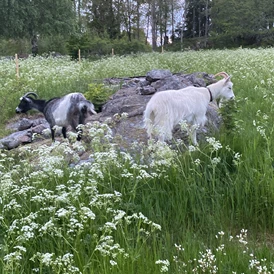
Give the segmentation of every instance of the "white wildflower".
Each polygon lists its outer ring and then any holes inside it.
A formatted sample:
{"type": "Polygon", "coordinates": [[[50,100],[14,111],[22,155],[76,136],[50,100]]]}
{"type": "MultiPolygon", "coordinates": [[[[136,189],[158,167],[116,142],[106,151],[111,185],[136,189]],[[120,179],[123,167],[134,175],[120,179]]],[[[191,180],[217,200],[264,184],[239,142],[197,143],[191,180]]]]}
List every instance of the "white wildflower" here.
{"type": "Polygon", "coordinates": [[[110,264],[113,266],[116,266],[117,264],[117,262],[113,260],[110,260],[110,264]]]}
{"type": "Polygon", "coordinates": [[[220,157],[215,157],[211,159],[211,163],[214,167],[215,166],[219,163],[220,163],[221,159],[220,157]]]}
{"type": "Polygon", "coordinates": [[[218,141],[213,137],[207,137],[206,140],[212,147],[211,150],[214,151],[218,151],[221,147],[222,149],[222,146],[220,142],[218,141]]]}
{"type": "Polygon", "coordinates": [[[154,263],[157,264],[161,265],[160,273],[161,271],[161,273],[168,272],[170,264],[169,260],[165,259],[167,260],[158,260],[154,263]]]}
{"type": "Polygon", "coordinates": [[[197,158],[197,159],[194,160],[194,164],[197,166],[199,166],[201,164],[201,160],[197,158]]]}
{"type": "Polygon", "coordinates": [[[196,147],[192,145],[191,144],[188,148],[189,153],[190,152],[193,152],[197,150],[197,147],[196,147]]]}

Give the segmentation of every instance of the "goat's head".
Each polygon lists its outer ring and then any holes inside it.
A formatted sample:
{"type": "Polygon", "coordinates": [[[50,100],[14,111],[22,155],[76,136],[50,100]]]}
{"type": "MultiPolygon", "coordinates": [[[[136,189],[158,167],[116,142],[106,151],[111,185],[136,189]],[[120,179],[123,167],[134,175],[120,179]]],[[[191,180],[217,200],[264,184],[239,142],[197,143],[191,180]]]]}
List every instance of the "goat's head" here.
{"type": "Polygon", "coordinates": [[[230,79],[231,77],[225,72],[220,72],[215,75],[214,76],[214,77],[221,76],[225,79],[219,80],[221,86],[222,84],[221,90],[219,96],[222,99],[226,100],[233,99],[235,96],[233,90],[233,84],[230,79]]]}
{"type": "Polygon", "coordinates": [[[94,108],[94,105],[89,101],[83,101],[79,103],[79,108],[82,121],[82,123],[86,123],[92,120],[92,118],[91,118],[94,114],[98,114],[97,113],[94,108]]]}
{"type": "Polygon", "coordinates": [[[33,99],[35,99],[39,96],[36,93],[32,92],[28,92],[20,98],[20,102],[16,109],[16,113],[25,113],[31,109],[32,109],[32,105],[33,99]],[[31,97],[33,96],[34,98],[31,97]]]}

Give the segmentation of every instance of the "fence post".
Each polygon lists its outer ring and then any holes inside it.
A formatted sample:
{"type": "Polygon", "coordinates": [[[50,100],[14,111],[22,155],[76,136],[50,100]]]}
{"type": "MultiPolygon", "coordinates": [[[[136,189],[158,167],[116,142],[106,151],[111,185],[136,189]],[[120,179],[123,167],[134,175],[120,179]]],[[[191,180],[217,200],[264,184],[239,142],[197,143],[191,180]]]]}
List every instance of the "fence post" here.
{"type": "Polygon", "coordinates": [[[112,47],[112,56],[114,56],[114,49],[112,47]]]}
{"type": "Polygon", "coordinates": [[[19,80],[19,65],[18,54],[15,54],[15,58],[16,70],[16,75],[19,80]]]}
{"type": "Polygon", "coordinates": [[[81,51],[82,50],[78,49],[78,56],[79,64],[81,61],[81,51]]]}

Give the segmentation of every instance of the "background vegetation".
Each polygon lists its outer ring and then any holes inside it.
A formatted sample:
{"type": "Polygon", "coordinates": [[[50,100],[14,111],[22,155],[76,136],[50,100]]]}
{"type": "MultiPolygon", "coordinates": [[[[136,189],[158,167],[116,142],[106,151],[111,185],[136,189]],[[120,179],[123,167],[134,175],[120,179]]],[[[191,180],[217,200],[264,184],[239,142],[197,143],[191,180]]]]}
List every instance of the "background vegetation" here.
{"type": "Polygon", "coordinates": [[[272,46],[274,41],[273,34],[274,10],[273,1],[267,0],[244,0],[240,1],[208,0],[108,0],[60,0],[56,3],[49,0],[26,0],[16,1],[0,0],[0,56],[12,56],[16,53],[24,57],[30,54],[37,55],[46,55],[56,52],[63,55],[70,54],[73,58],[77,57],[79,48],[82,52],[82,57],[97,58],[111,54],[113,48],[115,53],[121,55],[140,52],[157,51],[162,51],[162,47],[169,51],[180,51],[184,49],[221,48],[272,46]]]}
{"type": "Polygon", "coordinates": [[[20,78],[16,79],[14,60],[1,60],[0,71],[0,90],[1,124],[13,117],[18,98],[26,91],[36,90],[41,98],[50,98],[73,90],[91,93],[94,83],[100,84],[100,78],[142,75],[154,68],[188,72],[203,71],[210,73],[225,71],[232,76],[236,98],[235,105],[227,106],[223,113],[229,123],[216,136],[210,136],[196,148],[190,147],[183,152],[162,144],[153,143],[143,144],[132,144],[132,153],[120,151],[113,142],[108,124],[86,125],[84,138],[90,142],[74,142],[75,135],[70,135],[70,142],[57,142],[51,145],[25,146],[13,151],[1,151],[0,166],[0,273],[6,273],[160,273],[274,273],[273,260],[274,189],[273,166],[274,140],[273,135],[273,60],[268,57],[274,54],[274,49],[239,49],[225,50],[194,51],[179,53],[156,53],[133,55],[125,57],[115,56],[94,61],[73,62],[66,58],[29,58],[20,62],[20,78]],[[90,161],[75,165],[79,160],[79,154],[86,152],[90,154],[90,161]]]}

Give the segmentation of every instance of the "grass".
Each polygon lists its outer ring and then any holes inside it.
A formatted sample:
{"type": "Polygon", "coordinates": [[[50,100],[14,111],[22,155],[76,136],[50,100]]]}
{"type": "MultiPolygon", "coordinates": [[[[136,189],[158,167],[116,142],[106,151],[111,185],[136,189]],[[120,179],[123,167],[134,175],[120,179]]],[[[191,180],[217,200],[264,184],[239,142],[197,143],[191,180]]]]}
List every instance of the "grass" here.
{"type": "Polygon", "coordinates": [[[25,146],[13,151],[1,151],[0,160],[0,273],[137,273],[274,273],[273,231],[274,221],[273,138],[273,61],[268,57],[274,55],[274,49],[244,49],[137,55],[125,57],[116,56],[98,61],[77,63],[66,59],[46,59],[32,58],[20,62],[20,78],[16,79],[14,62],[0,60],[0,105],[2,116],[0,128],[4,129],[6,121],[13,117],[20,95],[31,90],[37,90],[41,98],[49,98],[72,91],[87,92],[90,83],[99,82],[104,78],[143,75],[152,69],[169,69],[173,72],[184,71],[188,72],[203,71],[213,74],[224,70],[232,76],[236,98],[235,105],[222,110],[228,121],[217,136],[208,136],[197,148],[191,147],[183,152],[158,143],[131,145],[141,154],[133,155],[117,150],[107,124],[86,125],[85,138],[93,141],[80,143],[73,141],[75,137],[72,133],[69,142],[62,141],[51,145],[25,146]],[[75,166],[84,150],[90,154],[90,161],[75,166]]]}

